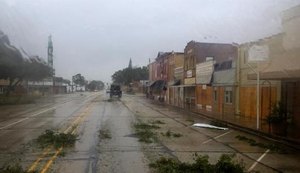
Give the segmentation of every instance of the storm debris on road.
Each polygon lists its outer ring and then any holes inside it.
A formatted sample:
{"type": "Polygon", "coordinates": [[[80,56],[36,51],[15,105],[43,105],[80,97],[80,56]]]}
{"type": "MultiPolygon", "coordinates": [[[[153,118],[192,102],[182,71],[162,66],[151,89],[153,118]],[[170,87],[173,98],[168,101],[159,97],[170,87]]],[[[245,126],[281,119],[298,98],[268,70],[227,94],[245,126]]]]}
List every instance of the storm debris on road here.
{"type": "Polygon", "coordinates": [[[212,164],[208,162],[209,157],[206,155],[203,156],[196,153],[194,155],[194,162],[192,163],[182,162],[176,159],[172,158],[168,158],[162,157],[158,160],[153,163],[149,164],[150,167],[154,169],[159,173],[164,173],[168,172],[177,173],[214,173],[225,172],[238,173],[242,173],[246,172],[245,169],[244,165],[242,161],[238,162],[234,160],[235,154],[231,155],[223,154],[219,159],[216,164],[212,164]]]}
{"type": "Polygon", "coordinates": [[[150,121],[151,124],[167,124],[163,121],[159,120],[153,120],[155,121],[150,121]]]}
{"type": "Polygon", "coordinates": [[[151,143],[156,141],[157,140],[156,133],[155,133],[151,130],[155,129],[159,129],[160,127],[156,125],[152,124],[140,123],[138,123],[134,125],[136,132],[137,137],[138,137],[140,142],[151,143]]]}
{"type": "Polygon", "coordinates": [[[2,167],[0,167],[0,172],[3,173],[37,173],[37,171],[29,171],[29,172],[23,169],[23,167],[17,162],[18,163],[14,163],[6,165],[2,167]]]}
{"type": "Polygon", "coordinates": [[[111,135],[110,131],[107,129],[102,129],[100,130],[99,131],[99,135],[100,139],[111,139],[112,138],[111,135]]]}
{"type": "Polygon", "coordinates": [[[250,144],[248,145],[260,147],[261,148],[268,149],[275,152],[283,152],[283,149],[278,146],[278,145],[270,143],[266,143],[268,144],[258,142],[253,139],[245,137],[246,136],[236,135],[238,136],[234,137],[241,141],[245,141],[246,142],[250,144]]]}
{"type": "Polygon", "coordinates": [[[195,127],[204,128],[208,128],[220,130],[228,130],[228,128],[215,126],[213,125],[202,123],[196,123],[191,126],[195,127]]]}
{"type": "Polygon", "coordinates": [[[55,148],[66,147],[70,147],[74,146],[75,143],[77,139],[77,135],[70,133],[62,133],[51,130],[46,130],[44,133],[37,138],[37,143],[43,148],[53,145],[55,148]]]}
{"type": "Polygon", "coordinates": [[[169,129],[166,133],[161,133],[162,136],[165,136],[169,138],[172,137],[179,138],[177,137],[182,137],[182,134],[178,133],[171,132],[169,129]]]}

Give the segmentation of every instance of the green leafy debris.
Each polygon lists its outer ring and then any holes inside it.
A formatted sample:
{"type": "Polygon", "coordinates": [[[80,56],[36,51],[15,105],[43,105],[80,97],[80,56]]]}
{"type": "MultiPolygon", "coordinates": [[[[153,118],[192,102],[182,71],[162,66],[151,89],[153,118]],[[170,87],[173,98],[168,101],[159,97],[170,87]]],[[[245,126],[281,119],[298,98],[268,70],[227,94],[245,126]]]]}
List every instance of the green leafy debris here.
{"type": "Polygon", "coordinates": [[[100,139],[111,139],[111,134],[109,130],[105,129],[101,129],[99,132],[99,135],[100,139]]]}
{"type": "Polygon", "coordinates": [[[241,141],[244,141],[248,143],[250,144],[248,145],[255,146],[266,149],[271,149],[269,150],[274,151],[278,152],[283,150],[277,145],[269,143],[266,144],[264,143],[257,142],[253,139],[245,137],[245,136],[238,135],[235,137],[241,141]]]}
{"type": "Polygon", "coordinates": [[[0,167],[0,172],[3,173],[37,173],[37,171],[31,171],[29,172],[23,169],[23,167],[18,163],[12,163],[14,164],[5,165],[7,166],[0,167]]]}
{"type": "Polygon", "coordinates": [[[152,124],[140,123],[138,123],[134,125],[136,132],[137,137],[138,137],[140,142],[151,143],[156,141],[157,140],[156,133],[152,132],[153,129],[159,129],[160,127],[156,125],[152,124]]]}
{"type": "Polygon", "coordinates": [[[182,137],[182,134],[178,133],[174,133],[169,130],[165,133],[161,133],[162,136],[165,136],[169,138],[172,137],[179,138],[177,137],[182,137]]]}
{"type": "Polygon", "coordinates": [[[190,163],[182,162],[172,158],[168,158],[162,157],[158,160],[155,162],[148,165],[159,173],[228,173],[242,173],[246,172],[243,163],[234,161],[233,159],[236,155],[225,155],[225,154],[221,156],[216,164],[212,164],[208,162],[209,157],[206,155],[202,156],[200,155],[194,154],[194,159],[193,163],[190,163]]]}
{"type": "Polygon", "coordinates": [[[44,133],[37,138],[37,142],[42,148],[53,145],[55,148],[66,147],[70,147],[74,146],[75,143],[77,139],[77,135],[70,133],[62,133],[51,130],[46,130],[44,133]]]}

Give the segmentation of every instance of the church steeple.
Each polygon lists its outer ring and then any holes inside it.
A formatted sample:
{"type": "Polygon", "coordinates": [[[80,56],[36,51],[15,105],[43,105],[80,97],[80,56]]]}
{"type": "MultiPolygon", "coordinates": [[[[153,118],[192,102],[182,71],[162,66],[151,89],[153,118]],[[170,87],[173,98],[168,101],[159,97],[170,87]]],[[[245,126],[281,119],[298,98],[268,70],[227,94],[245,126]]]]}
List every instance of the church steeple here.
{"type": "Polygon", "coordinates": [[[131,57],[129,63],[128,68],[132,69],[132,62],[131,57]]]}

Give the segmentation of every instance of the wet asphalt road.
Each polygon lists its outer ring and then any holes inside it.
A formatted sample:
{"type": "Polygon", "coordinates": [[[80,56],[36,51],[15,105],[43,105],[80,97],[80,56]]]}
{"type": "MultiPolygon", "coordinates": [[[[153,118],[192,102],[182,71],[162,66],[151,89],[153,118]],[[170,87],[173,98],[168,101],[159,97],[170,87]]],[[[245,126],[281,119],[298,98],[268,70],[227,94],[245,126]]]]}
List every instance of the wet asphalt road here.
{"type": "Polygon", "coordinates": [[[108,172],[148,172],[148,167],[139,143],[136,138],[129,137],[132,132],[131,124],[134,118],[132,113],[115,97],[112,101],[108,101],[108,96],[103,92],[95,93],[78,93],[67,95],[63,95],[40,100],[37,104],[22,106],[5,106],[1,107],[0,120],[0,165],[20,159],[23,167],[27,169],[32,166],[34,162],[38,162],[34,168],[34,170],[49,172],[72,172],[85,173],[108,172]],[[53,149],[43,156],[44,151],[33,145],[33,140],[48,129],[63,131],[74,125],[78,125],[75,132],[78,136],[78,140],[73,148],[65,148],[63,157],[58,156],[53,159],[56,151],[53,149]],[[105,130],[110,133],[111,139],[99,139],[99,130],[105,130]],[[48,168],[47,165],[52,158],[53,160],[48,168]]]}
{"type": "Polygon", "coordinates": [[[31,167],[42,172],[84,173],[109,172],[115,173],[124,172],[149,172],[148,165],[150,161],[146,156],[156,153],[166,153],[177,158],[182,161],[190,161],[193,153],[206,154],[210,156],[210,161],[215,162],[222,153],[236,153],[238,158],[242,159],[247,170],[258,170],[262,172],[300,172],[300,161],[299,152],[286,147],[285,153],[272,152],[259,147],[252,146],[235,138],[239,134],[263,143],[268,143],[268,140],[232,129],[225,131],[195,128],[190,126],[192,122],[208,123],[207,119],[175,110],[169,107],[154,104],[140,96],[125,96],[120,100],[115,98],[111,101],[106,93],[98,92],[90,93],[86,92],[57,96],[40,99],[36,104],[15,106],[0,106],[0,166],[8,162],[20,161],[23,167],[27,169],[31,167]],[[63,153],[53,149],[46,151],[38,148],[33,141],[47,129],[63,131],[75,126],[74,133],[78,135],[78,140],[73,148],[64,148],[63,153]],[[179,139],[171,139],[159,136],[160,142],[156,144],[145,145],[140,143],[134,135],[132,124],[136,122],[137,117],[140,121],[160,120],[166,123],[157,131],[158,135],[167,130],[184,134],[179,139]],[[100,135],[100,131],[105,131],[110,137],[104,138],[100,135]]]}

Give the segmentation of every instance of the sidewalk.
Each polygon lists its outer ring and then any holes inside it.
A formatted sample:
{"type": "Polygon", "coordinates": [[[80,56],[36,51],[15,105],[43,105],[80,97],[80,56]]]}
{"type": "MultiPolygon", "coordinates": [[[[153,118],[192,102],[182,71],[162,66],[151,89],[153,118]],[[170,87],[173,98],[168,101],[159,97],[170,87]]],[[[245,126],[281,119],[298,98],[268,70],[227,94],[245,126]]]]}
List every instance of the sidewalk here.
{"type": "MultiPolygon", "coordinates": [[[[300,148],[300,143],[299,134],[297,134],[298,129],[294,128],[290,125],[288,127],[286,136],[279,136],[271,133],[271,128],[267,122],[267,121],[263,119],[259,119],[259,131],[257,128],[257,120],[256,118],[252,118],[235,115],[220,115],[214,114],[210,112],[193,110],[185,110],[195,113],[214,119],[227,123],[229,125],[239,129],[245,131],[256,134],[259,134],[272,139],[280,141],[289,145],[299,145],[300,148]]],[[[171,106],[173,105],[168,105],[171,106]]]]}
{"type": "Polygon", "coordinates": [[[287,130],[287,136],[280,136],[270,133],[270,129],[269,125],[265,120],[261,119],[259,120],[260,128],[261,129],[257,130],[257,119],[234,115],[227,115],[213,114],[212,112],[202,111],[194,109],[186,109],[178,107],[168,104],[164,102],[159,102],[156,100],[146,99],[144,95],[140,94],[138,94],[135,96],[143,97],[147,100],[154,104],[157,104],[166,106],[171,107],[175,109],[183,111],[187,113],[194,113],[194,114],[206,117],[210,119],[217,120],[225,123],[229,126],[233,128],[253,134],[262,136],[269,139],[276,140],[276,141],[292,147],[298,149],[300,149],[300,140],[299,135],[297,129],[294,128],[290,125],[287,130]]]}

